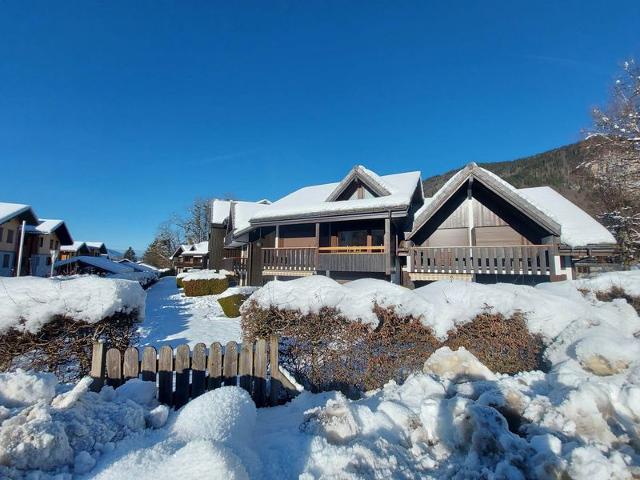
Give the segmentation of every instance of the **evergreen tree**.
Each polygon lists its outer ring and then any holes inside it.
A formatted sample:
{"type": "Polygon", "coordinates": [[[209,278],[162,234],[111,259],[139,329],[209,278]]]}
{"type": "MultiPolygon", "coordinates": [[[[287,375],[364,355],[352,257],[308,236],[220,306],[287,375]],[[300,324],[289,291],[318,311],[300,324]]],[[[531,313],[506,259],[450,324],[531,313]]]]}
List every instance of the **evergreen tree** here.
{"type": "Polygon", "coordinates": [[[125,257],[123,258],[131,261],[136,263],[137,259],[135,252],[130,245],[127,250],[125,252],[123,256],[125,257]]]}

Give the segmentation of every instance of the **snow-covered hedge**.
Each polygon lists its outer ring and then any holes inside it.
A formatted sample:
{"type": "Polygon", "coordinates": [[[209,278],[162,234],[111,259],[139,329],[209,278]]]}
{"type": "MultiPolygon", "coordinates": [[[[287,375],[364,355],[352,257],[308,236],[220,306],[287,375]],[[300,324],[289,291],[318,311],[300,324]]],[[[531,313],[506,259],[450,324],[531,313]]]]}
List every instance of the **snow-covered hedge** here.
{"type": "Polygon", "coordinates": [[[240,308],[245,301],[259,288],[255,287],[245,286],[243,287],[233,287],[228,289],[219,295],[217,297],[218,302],[222,308],[224,313],[227,317],[234,318],[240,316],[240,308]]]}
{"type": "Polygon", "coordinates": [[[380,280],[364,279],[342,284],[323,276],[311,276],[289,281],[271,281],[249,298],[262,308],[274,307],[283,310],[296,310],[303,314],[319,312],[323,308],[334,308],[347,319],[358,320],[376,327],[379,320],[373,309],[376,304],[383,307],[394,307],[400,316],[416,316],[425,327],[431,328],[438,340],[444,341],[450,332],[458,326],[469,322],[482,313],[488,312],[500,314],[508,318],[517,313],[524,315],[529,329],[532,333],[542,335],[547,343],[573,322],[580,319],[591,318],[595,321],[607,321],[620,316],[630,319],[635,317],[633,309],[624,302],[598,302],[594,295],[584,295],[584,291],[606,291],[618,285],[631,295],[638,295],[640,291],[640,270],[603,275],[594,279],[540,284],[535,287],[510,284],[484,285],[472,282],[454,281],[440,281],[412,290],[380,280]]]}
{"type": "Polygon", "coordinates": [[[75,321],[94,323],[117,314],[136,314],[139,318],[143,318],[146,294],[137,282],[127,280],[103,278],[95,276],[42,278],[36,277],[0,278],[0,334],[5,333],[10,329],[34,333],[40,330],[42,326],[56,318],[61,317],[75,321]]]}
{"type": "Polygon", "coordinates": [[[200,270],[186,275],[181,278],[182,285],[184,289],[184,294],[189,297],[209,295],[216,295],[222,293],[229,287],[228,272],[223,270],[222,271],[206,270],[200,270]]]}

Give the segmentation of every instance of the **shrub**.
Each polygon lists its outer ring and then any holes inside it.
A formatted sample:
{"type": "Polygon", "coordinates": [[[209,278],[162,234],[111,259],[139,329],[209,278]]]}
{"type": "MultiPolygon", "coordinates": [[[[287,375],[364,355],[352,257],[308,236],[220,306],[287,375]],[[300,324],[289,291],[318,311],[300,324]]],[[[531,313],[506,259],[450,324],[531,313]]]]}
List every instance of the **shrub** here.
{"type": "Polygon", "coordinates": [[[426,358],[435,350],[437,342],[430,329],[426,328],[416,318],[399,316],[393,308],[374,307],[380,323],[376,330],[367,324],[347,320],[336,309],[325,307],[317,313],[303,314],[299,311],[283,310],[273,307],[263,310],[252,300],[242,311],[242,327],[246,339],[265,338],[272,334],[280,334],[283,338],[281,357],[282,364],[290,371],[311,391],[318,391],[338,389],[353,397],[364,391],[380,387],[392,378],[401,381],[412,372],[421,369],[426,358]]]}
{"type": "Polygon", "coordinates": [[[635,297],[627,294],[624,289],[618,286],[614,286],[608,291],[599,291],[595,293],[597,299],[604,302],[608,302],[617,299],[625,299],[640,315],[640,297],[635,297]]]}
{"type": "Polygon", "coordinates": [[[183,280],[184,294],[189,297],[220,294],[226,290],[229,286],[229,282],[227,278],[202,279],[188,280],[183,280]]]}
{"type": "Polygon", "coordinates": [[[248,299],[250,295],[246,294],[238,293],[236,294],[230,295],[220,298],[218,298],[218,302],[222,308],[224,313],[227,317],[234,318],[240,316],[240,308],[243,303],[248,299]]]}
{"type": "Polygon", "coordinates": [[[176,283],[178,288],[183,288],[183,278],[179,276],[177,277],[176,278],[176,283]]]}
{"type": "Polygon", "coordinates": [[[523,371],[544,369],[543,357],[544,345],[541,336],[529,333],[526,322],[520,313],[506,319],[503,315],[486,312],[476,316],[473,320],[449,332],[448,338],[444,344],[453,350],[464,347],[478,358],[485,365],[494,372],[513,374],[523,371]]]}
{"type": "Polygon", "coordinates": [[[6,371],[15,368],[22,367],[39,371],[48,371],[54,373],[63,382],[77,381],[90,371],[93,340],[104,340],[108,346],[124,350],[137,338],[138,313],[134,312],[127,314],[119,313],[95,323],[76,321],[60,316],[47,323],[36,333],[24,332],[12,329],[0,336],[0,371],[6,371]]]}
{"type": "Polygon", "coordinates": [[[425,361],[437,348],[446,345],[453,349],[463,346],[475,355],[491,370],[502,373],[512,373],[543,368],[543,343],[541,337],[529,333],[523,317],[519,315],[508,318],[498,314],[482,313],[470,322],[450,332],[446,342],[439,342],[431,330],[414,317],[399,315],[394,308],[374,306],[374,311],[379,321],[378,327],[348,320],[333,308],[325,307],[317,313],[303,314],[299,311],[283,310],[273,307],[264,309],[251,299],[242,311],[242,327],[246,340],[265,338],[273,334],[281,335],[281,362],[306,388],[314,392],[337,389],[353,397],[364,391],[381,387],[390,380],[403,381],[410,373],[421,370],[425,361]]]}

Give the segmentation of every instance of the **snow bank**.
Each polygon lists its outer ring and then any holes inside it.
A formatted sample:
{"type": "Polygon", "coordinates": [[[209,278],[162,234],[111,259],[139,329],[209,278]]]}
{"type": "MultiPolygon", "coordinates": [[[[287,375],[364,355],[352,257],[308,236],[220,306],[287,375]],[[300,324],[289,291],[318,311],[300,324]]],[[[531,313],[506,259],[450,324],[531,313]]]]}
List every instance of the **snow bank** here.
{"type": "Polygon", "coordinates": [[[32,478],[48,478],[36,476],[38,471],[46,471],[52,475],[72,472],[78,474],[90,471],[102,453],[113,449],[114,443],[130,435],[142,432],[145,428],[145,416],[148,409],[126,398],[119,396],[108,386],[99,394],[87,391],[92,381],[87,377],[70,390],[63,385],[59,385],[53,376],[19,372],[0,374],[0,410],[5,409],[0,426],[0,478],[22,478],[30,474],[32,478]]]}
{"type": "Polygon", "coordinates": [[[245,296],[249,296],[256,292],[261,287],[243,286],[239,286],[237,287],[233,287],[229,288],[222,293],[216,296],[219,299],[226,298],[231,296],[240,295],[245,296]]]}
{"type": "Polygon", "coordinates": [[[117,313],[128,313],[137,312],[142,318],[144,314],[145,292],[137,282],[93,276],[77,276],[72,278],[58,277],[52,279],[36,277],[0,278],[0,334],[13,327],[22,331],[36,332],[45,324],[57,316],[63,316],[78,321],[94,323],[117,313]]]}
{"type": "Polygon", "coordinates": [[[446,340],[448,332],[458,326],[470,321],[482,312],[500,313],[508,317],[520,312],[524,315],[531,332],[541,334],[548,343],[573,322],[586,318],[591,322],[610,322],[621,316],[633,328],[640,329],[637,316],[631,307],[624,302],[599,302],[594,298],[583,295],[579,289],[609,289],[612,284],[619,285],[632,295],[640,288],[640,271],[607,274],[595,279],[544,284],[534,287],[510,284],[483,285],[471,282],[455,281],[440,281],[412,290],[380,280],[362,279],[342,285],[331,279],[320,275],[311,276],[289,281],[272,281],[249,297],[261,307],[299,310],[304,314],[317,312],[323,307],[334,307],[350,320],[360,320],[377,327],[378,320],[373,311],[374,304],[395,307],[399,314],[416,316],[426,326],[431,328],[439,340],[446,340]]]}
{"type": "Polygon", "coordinates": [[[615,287],[620,288],[625,291],[628,295],[640,297],[640,274],[638,270],[633,270],[629,271],[607,272],[593,277],[574,281],[576,288],[596,292],[606,292],[615,287]]]}

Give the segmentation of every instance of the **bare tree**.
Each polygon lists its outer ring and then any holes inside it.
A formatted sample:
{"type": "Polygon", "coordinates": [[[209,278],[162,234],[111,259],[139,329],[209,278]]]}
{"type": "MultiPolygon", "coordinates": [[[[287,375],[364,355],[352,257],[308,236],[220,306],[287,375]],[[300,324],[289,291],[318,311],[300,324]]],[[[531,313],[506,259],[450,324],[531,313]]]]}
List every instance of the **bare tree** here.
{"type": "Polygon", "coordinates": [[[604,212],[602,216],[603,222],[616,237],[624,263],[629,264],[637,258],[640,251],[640,69],[632,59],[623,63],[622,71],[614,83],[611,99],[605,108],[597,107],[593,109],[593,126],[586,136],[600,140],[597,144],[603,148],[604,153],[582,165],[594,176],[604,212]]]}
{"type": "Polygon", "coordinates": [[[209,230],[210,199],[196,198],[193,203],[189,208],[185,217],[177,217],[176,224],[181,230],[184,238],[188,243],[196,243],[208,240],[209,230]]]}

